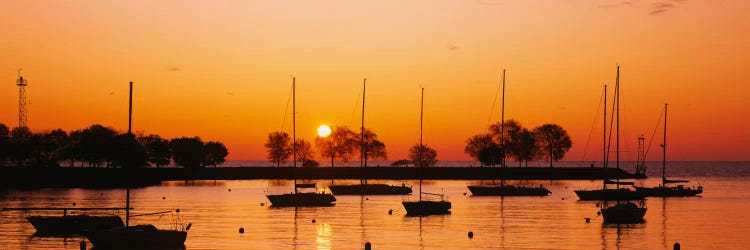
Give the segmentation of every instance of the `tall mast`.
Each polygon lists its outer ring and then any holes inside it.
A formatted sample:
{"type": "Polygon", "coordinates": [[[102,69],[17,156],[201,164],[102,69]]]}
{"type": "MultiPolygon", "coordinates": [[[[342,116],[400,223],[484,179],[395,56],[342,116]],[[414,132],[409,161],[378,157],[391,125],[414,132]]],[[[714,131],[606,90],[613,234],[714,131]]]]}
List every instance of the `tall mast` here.
{"type": "MultiPolygon", "coordinates": [[[[128,136],[132,136],[132,103],[133,87],[133,83],[131,80],[129,83],[129,99],[128,122],[128,136]]],[[[130,195],[129,182],[128,178],[129,178],[127,171],[126,174],[126,209],[125,207],[126,215],[126,224],[125,222],[126,229],[129,225],[129,221],[130,201],[130,195]]]]}
{"type": "MultiPolygon", "coordinates": [[[[361,167],[367,167],[367,150],[365,138],[365,128],[364,124],[365,110],[365,104],[366,82],[366,78],[364,78],[363,81],[362,107],[361,124],[361,167]]],[[[364,174],[361,180],[361,184],[363,184],[367,181],[364,180],[364,174]]]]}
{"type": "Polygon", "coordinates": [[[361,153],[362,161],[362,165],[363,167],[367,167],[367,150],[365,138],[365,129],[364,125],[365,111],[365,104],[366,82],[366,78],[364,78],[363,83],[363,89],[362,106],[361,127],[361,138],[362,142],[361,147],[362,155],[361,153]]]}
{"type": "MultiPolygon", "coordinates": [[[[293,153],[293,168],[296,169],[296,146],[297,148],[296,141],[296,77],[293,77],[292,93],[293,97],[293,147],[292,145],[293,153]]],[[[294,182],[294,190],[297,194],[297,190],[296,177],[295,175],[294,182]]]]}
{"type": "MultiPolygon", "coordinates": [[[[419,145],[419,149],[418,151],[419,155],[418,159],[419,163],[419,168],[421,169],[423,161],[422,160],[423,154],[422,156],[423,144],[422,138],[423,134],[423,110],[424,92],[424,88],[421,88],[421,92],[420,111],[420,130],[419,145]]],[[[421,171],[420,172],[420,181],[419,185],[420,189],[419,200],[420,202],[422,199],[422,178],[421,171]]]]}
{"type": "Polygon", "coordinates": [[[603,170],[604,168],[603,188],[606,189],[607,175],[606,177],[607,161],[607,127],[606,129],[607,121],[606,117],[607,115],[607,86],[605,83],[604,88],[604,93],[603,100],[604,98],[603,127],[603,170]]]}
{"type": "MultiPolygon", "coordinates": [[[[616,97],[615,95],[616,100],[615,100],[617,105],[616,110],[616,117],[617,115],[616,124],[616,166],[618,170],[620,169],[619,164],[619,156],[620,152],[619,147],[619,136],[620,132],[619,128],[620,116],[620,83],[619,85],[620,77],[620,67],[618,64],[617,68],[616,85],[616,97]]],[[[617,182],[617,187],[619,190],[619,177],[618,175],[617,182]]]]}
{"type": "Polygon", "coordinates": [[[501,167],[505,167],[506,151],[504,147],[504,107],[505,87],[505,81],[506,71],[507,70],[503,69],[502,78],[502,90],[501,111],[501,146],[500,144],[503,154],[503,156],[501,162],[501,167]]]}
{"type": "Polygon", "coordinates": [[[666,167],[666,150],[667,126],[667,110],[668,104],[665,103],[664,116],[664,132],[662,148],[663,148],[663,152],[662,171],[662,186],[665,186],[666,178],[666,173],[665,175],[666,167]]]}

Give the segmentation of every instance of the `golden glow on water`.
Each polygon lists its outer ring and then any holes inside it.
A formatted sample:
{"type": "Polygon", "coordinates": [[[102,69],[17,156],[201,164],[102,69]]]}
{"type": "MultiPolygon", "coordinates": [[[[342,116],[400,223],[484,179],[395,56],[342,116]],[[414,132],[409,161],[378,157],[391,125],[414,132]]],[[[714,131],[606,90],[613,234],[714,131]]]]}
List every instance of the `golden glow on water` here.
{"type": "MultiPolygon", "coordinates": [[[[374,249],[512,249],[527,248],[558,249],[671,249],[673,242],[680,242],[684,249],[728,249],[747,244],[750,237],[750,218],[744,210],[750,197],[750,183],[742,179],[702,179],[706,192],[703,197],[683,198],[651,198],[647,200],[646,223],[632,226],[603,226],[594,202],[578,202],[573,189],[600,187],[600,181],[534,181],[521,183],[532,185],[544,184],[554,193],[548,197],[472,197],[464,194],[467,184],[478,184],[473,181],[430,181],[423,187],[426,192],[444,192],[453,204],[452,214],[443,216],[406,217],[400,201],[413,196],[337,196],[337,206],[317,208],[270,208],[264,193],[287,193],[291,188],[291,181],[264,180],[250,181],[204,181],[195,183],[169,182],[164,186],[132,189],[134,214],[181,208],[180,221],[193,223],[185,245],[190,249],[362,249],[365,242],[371,242],[374,249]],[[468,230],[474,232],[474,239],[467,238],[468,230]],[[246,230],[244,234],[237,233],[240,226],[246,230]],[[591,223],[583,222],[586,217],[592,218],[591,223]],[[393,215],[388,215],[388,209],[394,209],[393,215]]],[[[0,198],[0,207],[43,206],[68,206],[75,201],[78,206],[123,206],[125,190],[51,189],[36,190],[8,190],[0,198]]],[[[5,249],[77,249],[81,236],[66,239],[31,237],[35,230],[25,221],[25,212],[1,212],[0,217],[0,244],[5,249]]],[[[153,223],[161,227],[169,227],[172,216],[160,217],[133,217],[133,224],[153,223]]],[[[318,185],[328,185],[330,181],[318,180],[318,185]]],[[[334,183],[354,183],[358,180],[338,181],[334,183]]],[[[400,184],[401,181],[384,181],[389,184],[400,184]]],[[[647,180],[648,185],[655,184],[658,180],[647,180]]],[[[371,179],[371,184],[383,182],[371,179]]]]}

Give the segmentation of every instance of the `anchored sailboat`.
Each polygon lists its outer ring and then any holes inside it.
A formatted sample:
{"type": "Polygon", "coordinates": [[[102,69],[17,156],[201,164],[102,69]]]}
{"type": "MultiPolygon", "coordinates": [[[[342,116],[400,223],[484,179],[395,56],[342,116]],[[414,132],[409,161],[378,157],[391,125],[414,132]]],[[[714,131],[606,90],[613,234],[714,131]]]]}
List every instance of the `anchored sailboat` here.
{"type": "Polygon", "coordinates": [[[666,149],[667,113],[668,104],[665,104],[664,109],[664,130],[663,143],[661,146],[663,150],[662,169],[662,182],[660,186],[654,187],[634,187],[640,192],[649,197],[680,197],[695,196],[703,192],[703,187],[699,186],[695,188],[686,187],[682,184],[675,186],[667,186],[668,184],[683,183],[690,182],[687,180],[671,180],[666,178],[666,149]]]}
{"type": "Polygon", "coordinates": [[[300,192],[299,189],[304,189],[302,188],[315,189],[315,183],[297,184],[297,179],[295,173],[297,156],[296,151],[296,78],[293,78],[292,87],[293,113],[293,145],[292,149],[293,153],[293,165],[294,185],[294,189],[293,193],[281,194],[270,194],[266,195],[272,206],[279,207],[308,207],[331,206],[335,205],[336,198],[331,194],[320,192],[322,193],[314,192],[300,192]]]}
{"type": "MultiPolygon", "coordinates": [[[[634,185],[634,182],[615,181],[609,180],[606,174],[609,151],[609,146],[607,138],[606,99],[607,86],[605,84],[604,89],[604,130],[603,159],[604,157],[603,166],[604,176],[602,189],[588,190],[574,190],[580,200],[641,200],[645,198],[645,195],[640,192],[624,187],[620,187],[620,185],[634,185]],[[616,184],[616,189],[608,189],[606,184],[616,184]]],[[[617,75],[615,89],[615,98],[617,114],[616,157],[616,166],[619,170],[619,86],[620,88],[619,81],[620,71],[618,65],[617,70],[617,75]]],[[[611,137],[611,122],[610,124],[610,139],[611,137]]]]}
{"type": "MultiPolygon", "coordinates": [[[[500,185],[471,185],[467,187],[474,196],[548,196],[551,192],[543,186],[527,186],[505,185],[505,180],[503,176],[500,185]]],[[[505,81],[505,70],[504,68],[502,78],[502,96],[501,119],[501,132],[500,130],[501,138],[500,142],[501,144],[501,148],[504,148],[504,125],[505,81]]],[[[505,167],[505,157],[503,157],[501,163],[504,170],[505,167]]],[[[504,174],[500,175],[504,176],[504,174]]]]}
{"type": "MultiPolygon", "coordinates": [[[[450,213],[451,206],[451,202],[444,200],[444,194],[439,194],[422,192],[422,176],[420,173],[419,188],[419,201],[403,201],[402,204],[407,212],[407,216],[419,216],[439,214],[446,214],[450,213]],[[438,198],[440,199],[428,200],[422,198],[426,195],[434,198],[438,198]]],[[[422,135],[424,88],[421,90],[420,121],[420,134],[418,158],[418,168],[422,168],[423,161],[422,158],[423,157],[422,150],[423,150],[422,135]]]]}
{"type": "MultiPolygon", "coordinates": [[[[329,188],[333,194],[338,195],[407,195],[412,193],[412,188],[403,184],[399,186],[383,184],[368,184],[363,172],[363,175],[359,184],[347,185],[330,185],[329,188]]],[[[362,105],[361,132],[360,159],[360,167],[364,170],[367,166],[367,154],[368,150],[364,123],[366,83],[366,79],[363,80],[362,105]]]]}
{"type": "MultiPolygon", "coordinates": [[[[185,226],[177,222],[172,229],[158,229],[154,226],[150,224],[131,226],[129,222],[130,217],[130,189],[129,184],[126,188],[126,218],[125,226],[103,230],[95,230],[88,233],[87,237],[94,247],[100,249],[152,249],[156,248],[163,249],[173,249],[184,248],[184,243],[187,236],[187,232],[193,224],[189,223],[185,226]]],[[[130,82],[129,108],[128,131],[128,135],[133,136],[131,131],[132,117],[132,97],[133,83],[130,82]]],[[[139,216],[172,213],[170,211],[137,215],[139,216]]],[[[129,180],[131,177],[128,171],[125,176],[129,180]]],[[[177,213],[180,213],[178,208],[177,213]]]]}

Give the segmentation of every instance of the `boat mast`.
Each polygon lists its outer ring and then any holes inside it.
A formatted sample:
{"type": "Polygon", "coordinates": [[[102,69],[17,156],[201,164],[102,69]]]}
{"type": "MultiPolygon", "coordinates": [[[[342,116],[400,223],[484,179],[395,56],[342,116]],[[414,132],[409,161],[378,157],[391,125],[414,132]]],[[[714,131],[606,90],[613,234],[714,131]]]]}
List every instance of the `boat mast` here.
{"type": "Polygon", "coordinates": [[[507,70],[503,69],[502,80],[502,90],[501,111],[501,141],[500,141],[502,152],[501,167],[503,168],[505,167],[506,151],[504,147],[504,108],[505,86],[505,81],[506,71],[507,70]]]}
{"type": "MultiPolygon", "coordinates": [[[[619,156],[620,152],[619,147],[619,138],[620,132],[619,128],[620,116],[620,83],[619,85],[620,79],[620,67],[618,64],[617,68],[616,85],[616,96],[615,94],[616,102],[616,118],[617,116],[616,123],[616,166],[618,170],[620,169],[619,164],[619,156]]],[[[616,186],[619,190],[619,177],[618,175],[616,186]]]]}
{"type": "Polygon", "coordinates": [[[606,129],[607,121],[606,117],[607,115],[607,86],[608,85],[604,84],[604,94],[603,98],[604,102],[603,123],[603,170],[604,174],[603,183],[603,189],[606,189],[607,175],[606,176],[607,162],[607,127],[606,129]]]}
{"type": "Polygon", "coordinates": [[[362,156],[361,154],[362,158],[363,167],[367,167],[367,151],[365,139],[365,129],[364,125],[365,111],[365,104],[366,82],[366,78],[364,78],[363,83],[363,88],[362,107],[361,128],[362,146],[361,144],[362,156]]]}
{"type": "MultiPolygon", "coordinates": [[[[422,138],[423,136],[423,108],[424,92],[424,88],[421,88],[421,92],[420,111],[420,130],[419,145],[419,149],[418,151],[419,155],[418,159],[419,163],[419,168],[421,169],[423,163],[422,159],[423,155],[422,156],[423,144],[422,138]]],[[[420,190],[419,200],[421,203],[422,199],[422,179],[421,170],[420,172],[420,182],[419,184],[420,190]]]]}
{"type": "MultiPolygon", "coordinates": [[[[293,144],[292,148],[293,152],[293,170],[296,170],[296,146],[297,148],[296,141],[296,77],[293,77],[292,94],[293,98],[293,144]]],[[[298,194],[297,185],[297,180],[295,175],[294,177],[294,192],[298,194]]]]}
{"type": "Polygon", "coordinates": [[[666,167],[666,151],[667,125],[667,110],[668,104],[665,103],[664,114],[664,132],[662,148],[663,148],[662,172],[662,186],[664,187],[666,183],[666,173],[665,175],[666,167]]]}
{"type": "MultiPolygon", "coordinates": [[[[129,100],[128,123],[128,136],[132,136],[132,101],[133,85],[133,81],[129,82],[129,100]]],[[[126,224],[125,222],[126,229],[129,225],[129,220],[130,202],[129,197],[130,199],[130,190],[129,185],[128,174],[126,171],[126,206],[125,210],[126,216],[126,224]]]]}

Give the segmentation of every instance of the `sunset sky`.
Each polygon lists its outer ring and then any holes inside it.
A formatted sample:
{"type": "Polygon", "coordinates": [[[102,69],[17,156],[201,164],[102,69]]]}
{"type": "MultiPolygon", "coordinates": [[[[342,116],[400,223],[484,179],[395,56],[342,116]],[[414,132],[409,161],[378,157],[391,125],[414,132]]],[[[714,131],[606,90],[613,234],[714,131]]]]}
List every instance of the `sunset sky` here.
{"type": "MultiPolygon", "coordinates": [[[[284,118],[293,74],[297,79],[297,136],[312,141],[319,125],[359,127],[362,78],[367,77],[366,127],[373,128],[387,147],[390,161],[405,158],[409,146],[419,141],[419,86],[425,87],[424,142],[438,150],[438,160],[468,160],[463,150],[467,137],[487,130],[488,120],[499,121],[499,99],[490,118],[502,68],[507,68],[506,119],[514,118],[530,129],[545,123],[558,123],[572,136],[573,146],[565,160],[582,160],[595,115],[597,119],[585,160],[600,159],[601,115],[596,111],[604,82],[614,87],[616,64],[622,67],[622,149],[634,161],[638,135],[651,135],[665,102],[669,104],[669,155],[672,160],[750,160],[750,67],[750,1],[647,0],[617,1],[558,0],[554,1],[184,1],[0,1],[0,122],[15,128],[18,108],[17,69],[23,68],[27,86],[29,127],[36,132],[59,128],[71,130],[98,123],[123,131],[127,129],[127,82],[135,81],[134,130],[168,137],[194,136],[226,143],[232,160],[262,160],[267,157],[263,145],[269,132],[291,129],[291,112],[284,118]]],[[[654,143],[649,159],[660,159],[659,141],[654,143]]]]}

